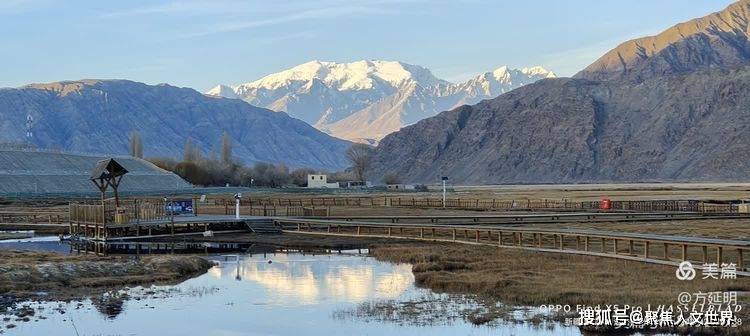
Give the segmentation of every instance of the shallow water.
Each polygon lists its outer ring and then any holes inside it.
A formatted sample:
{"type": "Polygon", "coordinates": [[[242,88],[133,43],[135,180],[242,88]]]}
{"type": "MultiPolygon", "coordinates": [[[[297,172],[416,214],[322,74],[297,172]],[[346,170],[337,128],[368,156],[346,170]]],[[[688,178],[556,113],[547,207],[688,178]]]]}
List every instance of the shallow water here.
{"type": "MultiPolygon", "coordinates": [[[[438,296],[427,290],[416,288],[410,266],[381,262],[354,252],[350,253],[326,255],[308,255],[296,253],[241,255],[239,262],[232,257],[203,275],[174,286],[157,286],[155,291],[138,288],[129,289],[130,299],[124,301],[108,300],[109,304],[93,303],[90,299],[80,303],[31,303],[34,308],[42,307],[29,322],[16,322],[15,318],[2,324],[14,323],[17,327],[10,329],[2,328],[6,335],[294,335],[487,335],[581,335],[577,328],[556,326],[551,329],[539,328],[524,324],[511,324],[492,327],[473,325],[461,319],[427,325],[367,320],[354,317],[342,318],[338,312],[356,309],[359,304],[389,300],[402,301],[438,296]]],[[[219,256],[213,256],[214,260],[225,260],[219,256]]]]}
{"type": "Polygon", "coordinates": [[[41,236],[39,237],[2,240],[0,242],[0,249],[5,250],[16,250],[39,251],[53,252],[65,254],[69,254],[71,252],[70,245],[65,242],[61,242],[59,238],[54,236],[41,236]]]}

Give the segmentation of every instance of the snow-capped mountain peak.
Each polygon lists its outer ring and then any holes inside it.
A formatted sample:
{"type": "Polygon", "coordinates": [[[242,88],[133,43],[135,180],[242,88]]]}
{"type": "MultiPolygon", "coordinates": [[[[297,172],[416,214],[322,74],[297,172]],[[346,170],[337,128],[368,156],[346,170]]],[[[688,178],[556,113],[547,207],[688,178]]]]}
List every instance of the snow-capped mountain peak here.
{"type": "Polygon", "coordinates": [[[205,93],[208,94],[206,95],[221,97],[229,98],[233,98],[234,99],[239,98],[235,92],[235,89],[229,86],[225,85],[218,85],[205,93]]]}
{"type": "Polygon", "coordinates": [[[544,68],[540,66],[533,66],[535,67],[525,68],[521,69],[521,73],[532,76],[538,76],[546,78],[553,78],[557,77],[555,73],[544,68]]]}
{"type": "Polygon", "coordinates": [[[411,80],[424,85],[433,85],[439,81],[426,69],[421,67],[394,61],[367,60],[345,63],[328,62],[315,60],[302,64],[281,72],[268,75],[256,81],[240,85],[241,90],[263,89],[274,90],[291,85],[295,82],[309,82],[315,79],[319,80],[327,86],[342,91],[371,90],[381,83],[393,87],[400,87],[411,80]]]}
{"type": "Polygon", "coordinates": [[[508,72],[508,67],[506,66],[501,66],[503,67],[498,68],[493,71],[492,72],[492,76],[497,80],[501,80],[505,78],[509,75],[508,72]]]}
{"type": "Polygon", "coordinates": [[[514,69],[504,66],[461,83],[453,83],[437,78],[426,68],[397,61],[365,60],[343,63],[314,60],[233,88],[220,85],[206,93],[224,97],[238,97],[254,105],[285,112],[337,137],[353,140],[362,139],[380,139],[404,126],[464,104],[473,104],[483,99],[492,98],[523,85],[542,79],[554,77],[553,73],[539,66],[520,69],[514,69]]]}

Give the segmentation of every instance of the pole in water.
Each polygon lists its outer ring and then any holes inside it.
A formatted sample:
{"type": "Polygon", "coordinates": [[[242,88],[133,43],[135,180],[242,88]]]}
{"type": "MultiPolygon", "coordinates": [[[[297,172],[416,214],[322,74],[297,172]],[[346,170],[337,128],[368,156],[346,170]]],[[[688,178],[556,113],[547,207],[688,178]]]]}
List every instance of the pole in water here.
{"type": "Polygon", "coordinates": [[[236,219],[240,219],[240,200],[242,196],[241,193],[236,193],[234,196],[234,197],[236,201],[236,209],[235,217],[236,219]]]}
{"type": "Polygon", "coordinates": [[[442,179],[443,188],[442,193],[442,203],[444,209],[446,206],[446,183],[448,179],[448,177],[447,176],[443,176],[442,179]]]}

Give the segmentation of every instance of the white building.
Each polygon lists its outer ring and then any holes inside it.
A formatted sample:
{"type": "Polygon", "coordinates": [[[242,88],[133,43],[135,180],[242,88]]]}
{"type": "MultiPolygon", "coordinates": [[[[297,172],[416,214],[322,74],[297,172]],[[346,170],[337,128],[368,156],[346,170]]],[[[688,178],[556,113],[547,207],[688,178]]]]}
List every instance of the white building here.
{"type": "Polygon", "coordinates": [[[416,189],[415,185],[411,184],[388,184],[387,186],[387,190],[392,191],[394,191],[415,190],[416,189]]]}
{"type": "Polygon", "coordinates": [[[327,183],[327,175],[321,174],[307,174],[307,188],[339,188],[339,183],[327,183]]]}

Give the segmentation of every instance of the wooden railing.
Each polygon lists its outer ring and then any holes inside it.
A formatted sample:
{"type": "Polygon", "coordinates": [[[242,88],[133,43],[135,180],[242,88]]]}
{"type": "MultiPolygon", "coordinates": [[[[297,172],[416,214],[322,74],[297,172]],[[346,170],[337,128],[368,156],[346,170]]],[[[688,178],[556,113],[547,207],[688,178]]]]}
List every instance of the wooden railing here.
{"type": "Polygon", "coordinates": [[[71,203],[69,206],[69,215],[71,223],[76,224],[92,224],[103,225],[106,221],[105,208],[104,204],[77,204],[71,203]]]}
{"type": "Polygon", "coordinates": [[[169,215],[166,210],[165,201],[157,199],[132,199],[128,200],[121,200],[119,207],[111,200],[89,203],[71,203],[69,206],[69,215],[71,224],[93,224],[97,225],[134,223],[157,220],[168,218],[169,215]]]}
{"type": "MultiPolygon", "coordinates": [[[[403,197],[374,196],[370,197],[331,197],[261,198],[253,197],[241,199],[241,206],[298,206],[303,207],[322,206],[391,207],[443,208],[443,199],[438,197],[403,197]]],[[[581,201],[537,199],[525,199],[513,200],[489,198],[447,198],[445,202],[445,208],[471,210],[532,210],[539,209],[562,210],[604,210],[601,201],[581,201]]],[[[607,210],[614,211],[629,211],[650,212],[661,211],[682,212],[735,213],[739,210],[737,204],[721,204],[695,200],[641,200],[637,201],[611,201],[607,210]]],[[[228,210],[234,207],[234,199],[218,198],[209,201],[205,206],[212,207],[223,207],[228,210]]]]}
{"type": "Polygon", "coordinates": [[[672,265],[676,265],[681,261],[714,262],[720,264],[730,261],[735,263],[744,276],[750,275],[746,272],[745,256],[750,250],[750,241],[746,241],[708,238],[589,230],[555,229],[487,226],[393,224],[305,219],[275,218],[274,223],[284,230],[302,233],[330,235],[363,236],[383,238],[410,239],[498,246],[542,251],[588,255],[633,260],[672,265]]]}
{"type": "Polygon", "coordinates": [[[32,224],[61,224],[68,221],[68,212],[62,211],[0,211],[0,223],[9,223],[32,224]]]}
{"type": "MultiPolygon", "coordinates": [[[[243,204],[240,208],[240,214],[243,216],[267,216],[271,217],[280,216],[296,217],[311,216],[327,216],[331,215],[330,206],[309,206],[267,205],[256,205],[252,206],[243,204]]],[[[227,204],[225,205],[202,204],[198,204],[198,215],[233,215],[235,211],[235,206],[227,204]]]]}

